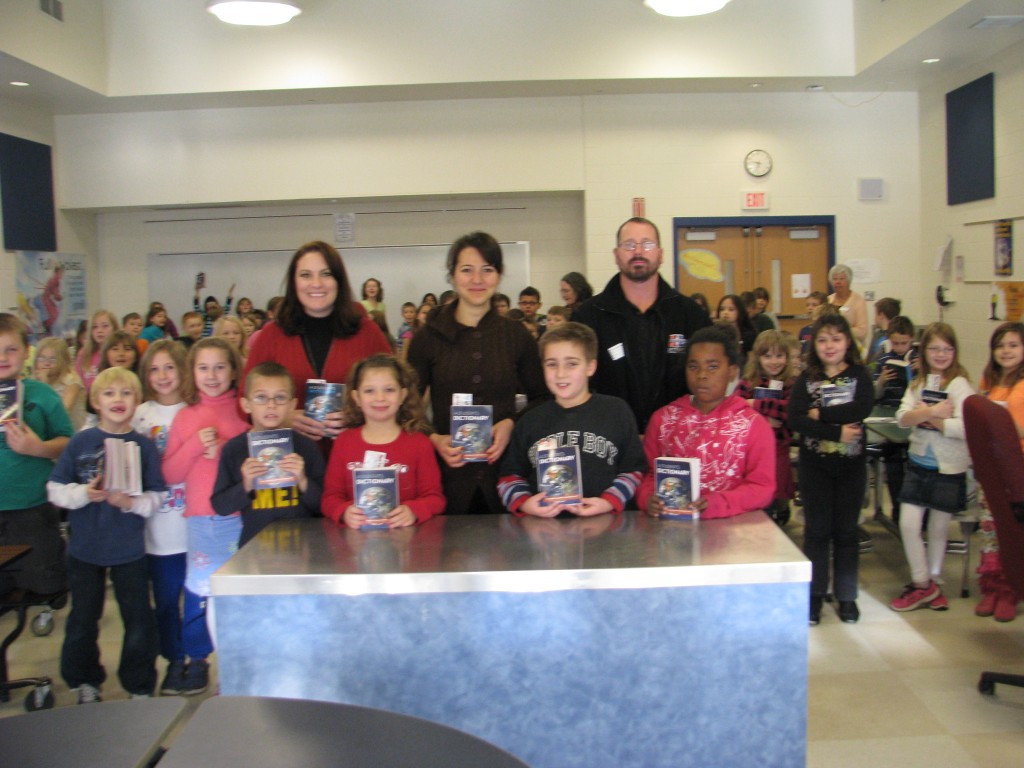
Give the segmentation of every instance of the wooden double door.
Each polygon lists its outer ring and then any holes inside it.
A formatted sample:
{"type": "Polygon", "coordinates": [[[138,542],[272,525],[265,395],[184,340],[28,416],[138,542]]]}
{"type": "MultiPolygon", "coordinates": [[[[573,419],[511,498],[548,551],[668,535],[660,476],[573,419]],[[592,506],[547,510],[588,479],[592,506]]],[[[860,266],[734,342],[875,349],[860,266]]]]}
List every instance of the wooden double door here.
{"type": "Polygon", "coordinates": [[[827,272],[834,260],[834,225],[831,217],[778,217],[765,219],[676,219],[674,236],[676,287],[687,296],[698,291],[705,295],[713,312],[722,296],[765,287],[771,295],[769,310],[779,317],[780,328],[795,333],[806,323],[806,295],[811,291],[828,291],[827,272]]]}

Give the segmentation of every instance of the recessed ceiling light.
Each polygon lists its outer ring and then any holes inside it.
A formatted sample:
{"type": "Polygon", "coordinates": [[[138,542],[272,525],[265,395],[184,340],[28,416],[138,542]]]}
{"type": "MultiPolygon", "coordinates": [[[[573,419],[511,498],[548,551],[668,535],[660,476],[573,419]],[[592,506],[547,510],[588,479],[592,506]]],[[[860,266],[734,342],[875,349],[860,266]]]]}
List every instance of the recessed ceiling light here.
{"type": "Polygon", "coordinates": [[[22,81],[12,81],[11,80],[10,85],[18,87],[28,87],[29,83],[22,81]]]}
{"type": "Polygon", "coordinates": [[[821,91],[825,89],[825,85],[816,84],[807,85],[805,90],[814,92],[821,91]]]}
{"type": "Polygon", "coordinates": [[[721,10],[731,0],[644,0],[644,4],[661,15],[677,17],[705,15],[721,10]]]}
{"type": "Polygon", "coordinates": [[[205,8],[223,22],[238,25],[267,26],[285,24],[302,11],[294,0],[208,0],[205,8]]]}
{"type": "Polygon", "coordinates": [[[749,83],[749,87],[753,89],[761,88],[763,84],[759,82],[751,82],[753,83],[749,83]]]}
{"type": "Polygon", "coordinates": [[[940,62],[940,58],[927,58],[922,61],[922,63],[927,64],[931,64],[940,62]]]}

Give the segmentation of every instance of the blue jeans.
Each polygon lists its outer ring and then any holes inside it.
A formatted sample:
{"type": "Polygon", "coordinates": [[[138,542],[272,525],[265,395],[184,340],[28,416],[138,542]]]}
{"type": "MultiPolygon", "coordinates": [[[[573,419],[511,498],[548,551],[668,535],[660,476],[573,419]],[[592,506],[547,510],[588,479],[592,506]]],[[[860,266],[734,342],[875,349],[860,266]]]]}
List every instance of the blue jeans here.
{"type": "Polygon", "coordinates": [[[179,661],[184,659],[182,640],[182,614],[181,601],[184,589],[187,559],[186,552],[167,555],[147,555],[148,568],[152,584],[157,626],[159,636],[160,654],[169,661],[179,661]]]}
{"type": "Polygon", "coordinates": [[[158,642],[155,617],[150,602],[149,581],[145,557],[123,565],[107,566],[94,565],[69,556],[67,570],[71,596],[71,605],[66,624],[66,633],[61,654],[61,675],[71,689],[85,683],[99,688],[106,679],[106,671],[101,663],[98,642],[99,622],[103,613],[108,570],[124,627],[124,635],[118,674],[122,687],[130,694],[152,694],[156,684],[155,662],[158,642]]]}

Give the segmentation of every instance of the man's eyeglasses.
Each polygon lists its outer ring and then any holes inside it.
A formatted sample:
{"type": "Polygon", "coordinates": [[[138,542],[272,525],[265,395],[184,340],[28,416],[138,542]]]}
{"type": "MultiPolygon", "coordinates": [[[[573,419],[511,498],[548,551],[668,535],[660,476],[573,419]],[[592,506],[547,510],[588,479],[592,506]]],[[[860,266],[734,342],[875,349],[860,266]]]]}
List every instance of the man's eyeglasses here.
{"type": "Polygon", "coordinates": [[[288,404],[293,399],[289,396],[284,394],[279,394],[272,397],[263,394],[259,394],[248,398],[251,403],[262,406],[271,403],[280,406],[288,404]]]}
{"type": "Polygon", "coordinates": [[[645,252],[649,252],[659,247],[658,243],[650,240],[645,240],[639,243],[634,240],[628,240],[619,243],[618,247],[627,251],[635,251],[638,246],[645,252]]]}

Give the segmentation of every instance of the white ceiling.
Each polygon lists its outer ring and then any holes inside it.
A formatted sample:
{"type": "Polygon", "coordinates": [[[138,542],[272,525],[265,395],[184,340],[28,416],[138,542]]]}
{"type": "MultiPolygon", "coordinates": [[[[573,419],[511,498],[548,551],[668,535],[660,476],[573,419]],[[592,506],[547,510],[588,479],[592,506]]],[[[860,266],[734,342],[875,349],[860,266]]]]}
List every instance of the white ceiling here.
{"type": "Polygon", "coordinates": [[[38,12],[38,0],[0,0],[0,97],[61,114],[348,102],[634,93],[749,92],[754,82],[763,91],[794,91],[815,83],[835,92],[915,91],[1024,40],[1024,23],[981,30],[970,27],[986,16],[1024,15],[1024,0],[735,0],[719,14],[695,19],[660,18],[636,0],[301,0],[305,12],[287,26],[263,29],[226,27],[204,11],[204,0],[65,0],[65,21],[62,25],[38,12]],[[9,86],[11,79],[30,82],[28,89],[9,86]],[[942,59],[938,64],[921,64],[929,56],[942,59]]]}

